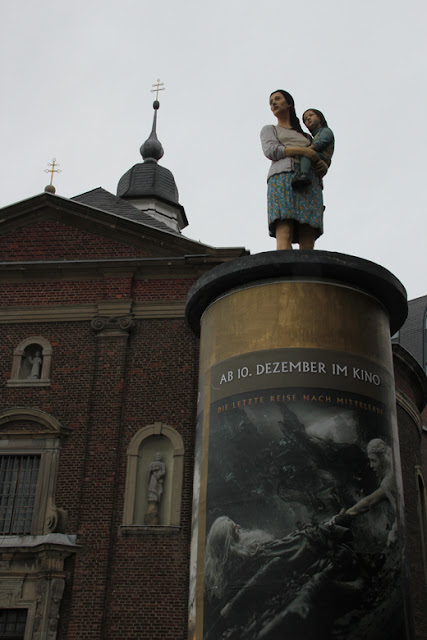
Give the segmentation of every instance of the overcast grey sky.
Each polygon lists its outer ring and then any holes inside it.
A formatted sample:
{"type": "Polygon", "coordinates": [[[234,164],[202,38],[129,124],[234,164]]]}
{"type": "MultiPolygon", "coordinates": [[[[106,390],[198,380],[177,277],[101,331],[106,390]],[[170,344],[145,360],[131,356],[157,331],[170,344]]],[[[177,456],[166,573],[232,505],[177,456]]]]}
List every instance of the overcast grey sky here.
{"type": "Polygon", "coordinates": [[[362,0],[355,2],[332,0],[295,2],[271,0],[197,0],[120,0],[9,2],[2,0],[0,22],[0,65],[2,96],[0,107],[1,172],[0,207],[42,192],[49,179],[43,171],[55,156],[62,171],[53,179],[59,195],[70,197],[100,186],[114,193],[121,175],[140,160],[139,147],[151,131],[153,95],[149,92],[158,77],[165,83],[158,120],[158,136],[166,152],[160,163],[173,171],[189,223],[183,234],[215,246],[245,246],[253,253],[275,249],[275,241],[268,236],[266,217],[266,176],[269,163],[260,149],[259,134],[262,125],[275,122],[267,104],[270,92],[281,87],[293,95],[299,116],[308,107],[321,108],[336,136],[336,149],[331,169],[325,180],[325,233],[315,246],[319,249],[343,252],[374,261],[391,270],[406,286],[410,299],[426,294],[427,249],[426,110],[426,27],[427,5],[424,0],[362,0]]]}

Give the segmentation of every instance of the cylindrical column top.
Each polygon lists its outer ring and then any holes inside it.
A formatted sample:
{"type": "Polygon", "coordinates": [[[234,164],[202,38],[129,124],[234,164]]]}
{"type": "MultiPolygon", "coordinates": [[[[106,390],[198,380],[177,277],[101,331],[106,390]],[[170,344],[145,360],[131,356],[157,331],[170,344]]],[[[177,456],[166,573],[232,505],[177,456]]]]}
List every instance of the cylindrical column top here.
{"type": "Polygon", "coordinates": [[[391,272],[377,264],[357,257],[333,252],[300,250],[298,251],[272,251],[239,258],[217,266],[202,276],[192,287],[187,298],[186,316],[190,326],[196,334],[200,335],[200,321],[205,310],[214,300],[236,288],[275,279],[288,280],[309,280],[334,282],[360,290],[375,297],[387,310],[390,320],[391,336],[401,327],[407,317],[407,299],[405,287],[391,272]]]}

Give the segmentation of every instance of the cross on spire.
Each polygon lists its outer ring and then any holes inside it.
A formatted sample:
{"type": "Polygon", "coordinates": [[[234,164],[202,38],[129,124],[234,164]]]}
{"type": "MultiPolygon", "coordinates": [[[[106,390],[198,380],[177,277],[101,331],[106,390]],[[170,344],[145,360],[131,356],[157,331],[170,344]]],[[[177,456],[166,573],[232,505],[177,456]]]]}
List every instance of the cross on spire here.
{"type": "Polygon", "coordinates": [[[161,83],[159,78],[156,83],[151,86],[155,88],[149,91],[155,93],[156,91],[156,101],[158,101],[158,97],[159,91],[161,91],[165,90],[164,83],[161,83]]]}
{"type": "Polygon", "coordinates": [[[55,166],[61,166],[57,163],[56,162],[56,158],[53,158],[52,163],[48,163],[48,166],[53,167],[50,169],[45,169],[44,171],[47,173],[51,173],[51,176],[50,185],[52,185],[53,179],[53,174],[55,173],[59,173],[62,171],[59,169],[55,169],[55,166]]]}

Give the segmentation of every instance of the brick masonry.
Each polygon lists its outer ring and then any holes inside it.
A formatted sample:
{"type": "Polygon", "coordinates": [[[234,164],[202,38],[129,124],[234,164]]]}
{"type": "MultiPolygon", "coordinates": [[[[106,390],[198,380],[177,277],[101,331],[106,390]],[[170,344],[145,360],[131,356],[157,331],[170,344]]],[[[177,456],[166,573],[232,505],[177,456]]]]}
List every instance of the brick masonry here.
{"type": "Polygon", "coordinates": [[[150,255],[147,250],[138,249],[105,237],[97,236],[73,226],[64,224],[55,220],[47,220],[37,222],[16,230],[4,236],[0,236],[0,251],[1,259],[5,261],[43,261],[47,260],[120,258],[131,257],[140,257],[150,255]]]}

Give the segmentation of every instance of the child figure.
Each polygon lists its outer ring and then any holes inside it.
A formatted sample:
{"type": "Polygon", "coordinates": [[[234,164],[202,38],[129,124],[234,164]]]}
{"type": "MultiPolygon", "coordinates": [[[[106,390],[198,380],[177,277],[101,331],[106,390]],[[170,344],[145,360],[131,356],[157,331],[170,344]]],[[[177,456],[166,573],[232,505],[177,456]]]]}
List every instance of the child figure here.
{"type": "MultiPolygon", "coordinates": [[[[330,167],[332,157],[334,150],[334,136],[332,131],[328,126],[325,118],[321,111],[314,109],[309,109],[304,112],[302,119],[305,125],[309,130],[313,137],[311,148],[316,152],[318,157],[324,161],[330,167]]],[[[292,182],[293,189],[301,190],[311,183],[310,173],[311,163],[310,159],[303,156],[300,159],[300,171],[292,182]]]]}

